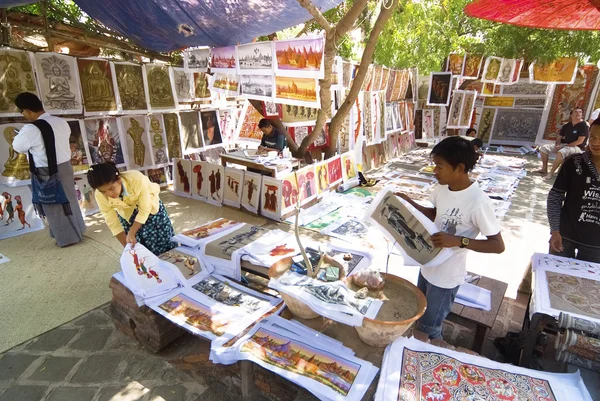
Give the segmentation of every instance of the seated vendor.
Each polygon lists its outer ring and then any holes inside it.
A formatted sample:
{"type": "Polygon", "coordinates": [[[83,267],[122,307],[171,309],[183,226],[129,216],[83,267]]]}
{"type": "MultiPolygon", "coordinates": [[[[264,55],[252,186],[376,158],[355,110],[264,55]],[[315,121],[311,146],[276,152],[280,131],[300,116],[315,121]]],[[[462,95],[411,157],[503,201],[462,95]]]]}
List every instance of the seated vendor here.
{"type": "Polygon", "coordinates": [[[483,153],[481,150],[483,146],[483,141],[479,138],[475,138],[471,140],[471,145],[474,150],[475,150],[476,154],[476,162],[479,162],[482,157],[483,157],[483,153]]]}
{"type": "Polygon", "coordinates": [[[260,153],[266,153],[270,151],[274,151],[281,152],[286,146],[286,136],[284,132],[274,127],[270,120],[264,118],[259,121],[258,128],[263,132],[263,136],[258,151],[260,153]]]}

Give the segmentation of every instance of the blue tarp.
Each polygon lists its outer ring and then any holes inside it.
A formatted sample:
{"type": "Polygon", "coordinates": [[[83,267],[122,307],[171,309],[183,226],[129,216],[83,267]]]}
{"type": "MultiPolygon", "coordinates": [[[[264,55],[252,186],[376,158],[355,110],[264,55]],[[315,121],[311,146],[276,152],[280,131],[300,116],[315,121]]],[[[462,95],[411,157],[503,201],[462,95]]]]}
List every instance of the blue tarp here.
{"type": "Polygon", "coordinates": [[[7,8],[25,5],[31,4],[37,2],[37,0],[0,0],[0,8],[7,8]]]}
{"type": "MultiPolygon", "coordinates": [[[[145,48],[161,52],[165,52],[195,46],[209,46],[216,47],[247,43],[258,36],[267,35],[301,23],[311,19],[311,15],[294,0],[74,0],[89,15],[145,48]]],[[[324,12],[340,4],[344,0],[313,0],[313,4],[324,12]]]]}

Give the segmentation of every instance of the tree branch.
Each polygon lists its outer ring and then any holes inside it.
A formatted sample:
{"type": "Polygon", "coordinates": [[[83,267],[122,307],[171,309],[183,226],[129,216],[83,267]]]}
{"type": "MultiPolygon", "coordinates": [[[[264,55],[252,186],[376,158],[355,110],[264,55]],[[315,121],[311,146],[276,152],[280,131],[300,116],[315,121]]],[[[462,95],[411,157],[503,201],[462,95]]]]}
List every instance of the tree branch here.
{"type": "Polygon", "coordinates": [[[310,25],[316,20],[312,19],[304,23],[304,27],[301,30],[295,37],[296,38],[298,38],[309,31],[310,27],[310,25]]]}
{"type": "Polygon", "coordinates": [[[369,0],[355,0],[352,6],[348,11],[340,20],[336,25],[334,34],[336,42],[354,27],[354,25],[361,14],[365,8],[369,0]]]}
{"type": "Polygon", "coordinates": [[[314,6],[311,0],[297,0],[300,5],[308,11],[316,22],[328,33],[332,28],[331,24],[327,20],[316,6],[314,6]]]}

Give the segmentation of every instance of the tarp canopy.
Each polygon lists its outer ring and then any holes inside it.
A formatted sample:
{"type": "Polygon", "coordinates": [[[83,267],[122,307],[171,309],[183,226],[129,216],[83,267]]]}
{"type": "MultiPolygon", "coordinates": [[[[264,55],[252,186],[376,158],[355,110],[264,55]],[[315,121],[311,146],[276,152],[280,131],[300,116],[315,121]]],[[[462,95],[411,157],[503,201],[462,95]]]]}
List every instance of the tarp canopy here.
{"type": "Polygon", "coordinates": [[[38,1],[26,0],[0,0],[0,8],[7,8],[21,6],[35,3],[38,1]]]}
{"type": "MultiPolygon", "coordinates": [[[[88,15],[145,48],[161,52],[166,52],[194,46],[207,46],[218,47],[250,42],[256,37],[270,34],[312,19],[311,15],[295,0],[101,0],[74,0],[88,15]]],[[[340,4],[344,0],[312,0],[313,4],[324,12],[340,4]]]]}

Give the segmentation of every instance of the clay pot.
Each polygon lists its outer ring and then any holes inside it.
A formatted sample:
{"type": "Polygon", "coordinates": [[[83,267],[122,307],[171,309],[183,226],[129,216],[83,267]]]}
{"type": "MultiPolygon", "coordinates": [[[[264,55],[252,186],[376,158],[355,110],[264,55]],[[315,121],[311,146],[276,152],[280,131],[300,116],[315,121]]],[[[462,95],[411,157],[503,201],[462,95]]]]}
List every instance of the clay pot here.
{"type": "Polygon", "coordinates": [[[390,274],[380,273],[385,280],[385,286],[394,285],[401,287],[414,295],[417,299],[418,306],[416,315],[408,319],[401,321],[386,321],[364,318],[362,326],[355,327],[361,340],[370,345],[376,347],[385,347],[404,334],[409,329],[411,325],[423,315],[427,306],[427,302],[424,295],[415,285],[404,279],[390,274]]]}

